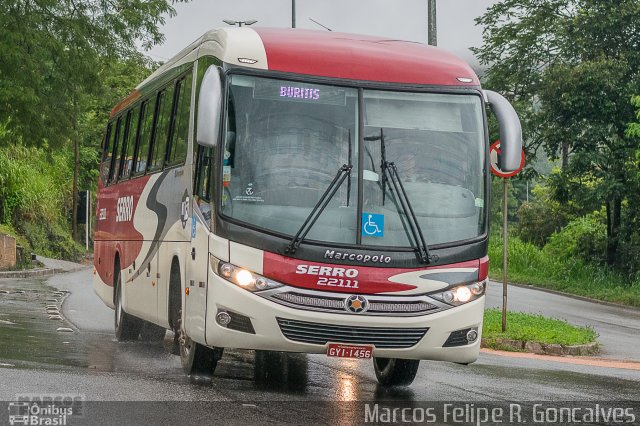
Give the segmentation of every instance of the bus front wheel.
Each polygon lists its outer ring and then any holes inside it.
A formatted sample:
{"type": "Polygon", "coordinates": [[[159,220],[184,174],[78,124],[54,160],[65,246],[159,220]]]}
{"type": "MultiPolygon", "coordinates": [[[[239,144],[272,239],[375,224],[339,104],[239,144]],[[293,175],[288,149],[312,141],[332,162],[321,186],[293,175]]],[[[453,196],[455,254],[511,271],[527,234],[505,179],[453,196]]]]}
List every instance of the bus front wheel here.
{"type": "Polygon", "coordinates": [[[419,367],[419,360],[412,360],[389,358],[384,358],[374,357],[374,368],[377,379],[380,384],[386,386],[408,386],[414,381],[419,367]]]}
{"type": "Polygon", "coordinates": [[[188,376],[201,376],[208,377],[213,375],[218,361],[222,355],[222,349],[218,348],[210,348],[193,341],[187,336],[181,338],[180,349],[180,356],[183,369],[188,376]]]}

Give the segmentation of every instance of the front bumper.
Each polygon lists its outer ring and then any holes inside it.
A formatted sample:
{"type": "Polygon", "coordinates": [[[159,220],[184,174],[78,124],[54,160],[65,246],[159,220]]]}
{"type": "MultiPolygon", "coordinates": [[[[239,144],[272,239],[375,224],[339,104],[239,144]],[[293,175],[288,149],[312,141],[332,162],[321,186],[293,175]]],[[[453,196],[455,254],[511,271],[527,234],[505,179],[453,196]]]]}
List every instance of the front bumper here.
{"type": "MultiPolygon", "coordinates": [[[[380,357],[452,361],[460,363],[470,363],[477,359],[480,347],[481,333],[485,296],[461,306],[430,314],[412,317],[402,316],[367,316],[355,314],[343,314],[311,311],[293,308],[273,302],[236,286],[210,272],[207,295],[206,340],[205,344],[217,347],[311,353],[326,353],[327,344],[311,344],[287,339],[281,331],[277,318],[288,320],[352,327],[411,328],[428,328],[426,334],[413,346],[406,348],[382,348],[374,347],[373,356],[380,357]],[[254,333],[235,330],[219,325],[216,321],[216,314],[222,311],[243,315],[250,318],[254,333]],[[453,331],[477,327],[479,335],[473,344],[451,347],[442,347],[453,331]]],[[[337,340],[330,343],[343,343],[337,340]]]]}

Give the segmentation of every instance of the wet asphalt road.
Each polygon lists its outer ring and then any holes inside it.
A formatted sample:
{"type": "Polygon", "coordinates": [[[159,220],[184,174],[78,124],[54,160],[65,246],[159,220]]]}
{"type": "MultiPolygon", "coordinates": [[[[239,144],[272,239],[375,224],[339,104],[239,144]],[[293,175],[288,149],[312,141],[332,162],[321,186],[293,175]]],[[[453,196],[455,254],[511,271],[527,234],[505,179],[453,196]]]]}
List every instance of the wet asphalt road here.
{"type": "MultiPolygon", "coordinates": [[[[575,325],[592,327],[599,335],[598,339],[603,347],[600,356],[612,359],[623,359],[640,361],[640,309],[627,308],[591,302],[561,295],[541,291],[526,287],[508,286],[508,310],[538,314],[565,320],[575,325]]],[[[502,283],[490,282],[486,303],[487,307],[502,307],[502,283]]]]}
{"type": "MultiPolygon", "coordinates": [[[[483,352],[476,363],[468,366],[439,362],[422,361],[416,382],[409,388],[386,389],[377,385],[371,362],[332,359],[319,355],[275,355],[271,359],[255,362],[256,355],[249,351],[227,351],[211,380],[192,380],[183,375],[178,357],[170,354],[170,332],[162,344],[116,342],[113,333],[113,311],[105,307],[91,289],[91,271],[87,270],[57,276],[49,280],[0,280],[0,401],[12,401],[19,393],[81,393],[88,401],[199,401],[188,406],[192,417],[224,418],[228,424],[267,423],[361,423],[362,419],[345,410],[349,401],[396,401],[402,404],[417,404],[421,401],[504,401],[619,400],[640,401],[640,371],[569,364],[537,359],[524,359],[483,352]]],[[[574,323],[591,325],[599,331],[608,357],[640,360],[639,330],[640,317],[636,311],[584,302],[532,290],[512,287],[510,309],[545,313],[565,318],[574,323]]],[[[118,410],[104,421],[106,425],[120,416],[128,422],[143,424],[172,418],[182,407],[174,404],[156,406],[148,411],[137,406],[118,410]]],[[[501,300],[500,286],[491,285],[488,306],[501,300]]],[[[0,413],[0,425],[6,419],[0,413]]]]}

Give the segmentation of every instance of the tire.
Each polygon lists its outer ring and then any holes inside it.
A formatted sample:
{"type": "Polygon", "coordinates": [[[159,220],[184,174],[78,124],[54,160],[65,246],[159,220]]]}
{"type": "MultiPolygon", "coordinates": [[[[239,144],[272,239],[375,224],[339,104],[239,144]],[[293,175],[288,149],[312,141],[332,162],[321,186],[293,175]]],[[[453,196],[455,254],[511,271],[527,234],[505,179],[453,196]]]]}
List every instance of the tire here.
{"type": "Polygon", "coordinates": [[[147,321],[145,321],[140,331],[140,339],[147,342],[163,342],[167,330],[163,327],[157,325],[147,321]]]}
{"type": "Polygon", "coordinates": [[[182,300],[181,291],[182,291],[179,265],[175,259],[173,260],[170,273],[169,292],[169,314],[168,312],[169,323],[174,335],[173,344],[170,352],[174,355],[180,355],[180,339],[182,331],[182,300]]]}
{"type": "Polygon", "coordinates": [[[180,354],[181,362],[184,372],[189,376],[198,376],[209,377],[213,375],[218,361],[222,355],[222,349],[217,348],[215,349],[210,348],[193,341],[187,336],[181,339],[180,348],[180,354]]]}
{"type": "Polygon", "coordinates": [[[419,360],[410,360],[390,358],[381,358],[375,357],[373,358],[375,373],[378,381],[381,385],[388,386],[408,386],[414,381],[419,367],[419,360]]]}
{"type": "Polygon", "coordinates": [[[182,366],[185,373],[189,376],[211,377],[222,354],[222,349],[218,348],[213,349],[200,344],[190,339],[184,332],[182,325],[182,298],[181,293],[182,289],[179,264],[174,258],[171,269],[170,276],[170,286],[169,295],[170,299],[169,310],[169,321],[174,334],[174,341],[172,353],[180,356],[182,366]]]}
{"type": "Polygon", "coordinates": [[[126,313],[122,306],[122,281],[119,263],[117,263],[114,271],[115,297],[115,309],[114,324],[116,339],[119,341],[130,341],[137,340],[142,326],[142,321],[135,317],[126,313]]]}

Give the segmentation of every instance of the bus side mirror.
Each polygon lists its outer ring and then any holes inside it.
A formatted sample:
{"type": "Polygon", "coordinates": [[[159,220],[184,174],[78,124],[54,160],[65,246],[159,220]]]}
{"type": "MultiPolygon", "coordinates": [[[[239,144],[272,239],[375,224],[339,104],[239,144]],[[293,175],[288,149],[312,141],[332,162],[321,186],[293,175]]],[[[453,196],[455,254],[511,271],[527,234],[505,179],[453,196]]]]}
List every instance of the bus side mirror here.
{"type": "Polygon", "coordinates": [[[522,149],[522,133],[520,121],[514,108],[503,96],[495,92],[488,90],[483,90],[486,101],[490,104],[498,120],[500,131],[500,147],[501,151],[500,160],[500,169],[505,172],[511,172],[519,169],[521,163],[522,149]]]}
{"type": "Polygon", "coordinates": [[[222,99],[223,95],[220,75],[217,66],[211,65],[204,74],[199,92],[199,97],[197,109],[197,121],[196,140],[198,144],[207,147],[213,147],[217,144],[221,119],[222,99]]]}

